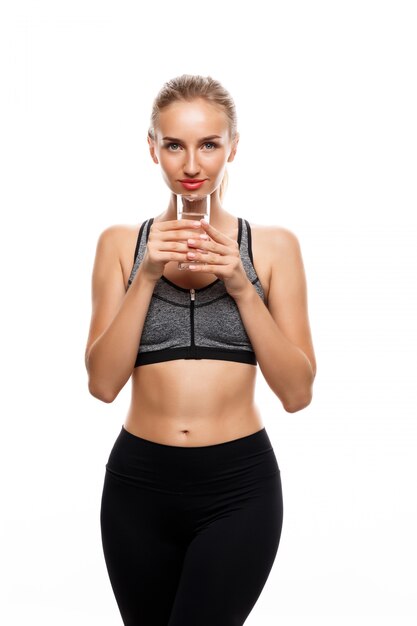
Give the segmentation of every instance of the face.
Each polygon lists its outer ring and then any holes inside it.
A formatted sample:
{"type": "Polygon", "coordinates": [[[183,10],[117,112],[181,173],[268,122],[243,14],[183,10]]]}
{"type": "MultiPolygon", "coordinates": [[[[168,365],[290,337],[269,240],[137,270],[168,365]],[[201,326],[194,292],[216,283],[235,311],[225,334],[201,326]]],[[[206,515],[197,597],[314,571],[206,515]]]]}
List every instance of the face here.
{"type": "Polygon", "coordinates": [[[155,129],[155,141],[148,137],[151,155],[155,163],[160,164],[165,182],[174,193],[183,194],[197,188],[201,194],[210,194],[219,187],[222,180],[227,162],[233,161],[237,149],[238,135],[233,143],[229,136],[229,126],[227,116],[222,109],[202,99],[197,99],[190,102],[174,102],[162,111],[159,118],[159,127],[155,129]],[[200,187],[186,187],[179,181],[183,179],[192,179],[205,180],[200,187]]]}

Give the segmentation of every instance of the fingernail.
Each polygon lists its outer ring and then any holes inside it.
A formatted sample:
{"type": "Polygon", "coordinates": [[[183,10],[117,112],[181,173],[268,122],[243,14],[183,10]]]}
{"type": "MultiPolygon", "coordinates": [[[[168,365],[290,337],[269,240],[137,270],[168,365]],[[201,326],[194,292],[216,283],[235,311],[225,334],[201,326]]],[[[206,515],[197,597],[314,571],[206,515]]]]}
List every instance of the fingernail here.
{"type": "Polygon", "coordinates": [[[200,222],[198,221],[194,221],[193,224],[193,226],[197,226],[197,227],[201,226],[200,222]]]}

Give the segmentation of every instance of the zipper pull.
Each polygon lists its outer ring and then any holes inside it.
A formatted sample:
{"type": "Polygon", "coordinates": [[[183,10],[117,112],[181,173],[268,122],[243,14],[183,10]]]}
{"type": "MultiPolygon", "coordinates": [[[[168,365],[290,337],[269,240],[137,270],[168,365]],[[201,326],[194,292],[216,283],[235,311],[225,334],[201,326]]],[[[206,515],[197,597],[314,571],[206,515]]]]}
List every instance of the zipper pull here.
{"type": "Polygon", "coordinates": [[[191,290],[190,288],[190,292],[191,300],[194,301],[195,299],[195,290],[193,287],[191,290]]]}

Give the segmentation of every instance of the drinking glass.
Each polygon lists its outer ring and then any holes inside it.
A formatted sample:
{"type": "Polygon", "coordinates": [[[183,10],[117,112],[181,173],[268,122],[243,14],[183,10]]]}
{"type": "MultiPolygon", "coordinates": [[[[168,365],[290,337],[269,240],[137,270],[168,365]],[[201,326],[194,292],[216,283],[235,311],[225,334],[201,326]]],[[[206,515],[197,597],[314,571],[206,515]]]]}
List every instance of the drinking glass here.
{"type": "MultiPolygon", "coordinates": [[[[210,221],[210,206],[211,198],[210,194],[203,195],[196,193],[190,193],[188,194],[177,194],[177,219],[185,219],[197,221],[203,218],[208,222],[210,221]]],[[[189,269],[189,264],[201,264],[201,261],[196,261],[190,260],[183,262],[178,262],[178,270],[184,270],[189,269]]],[[[204,229],[201,227],[195,230],[197,236],[204,233],[204,229]]],[[[198,251],[204,252],[204,250],[197,249],[198,251]]]]}

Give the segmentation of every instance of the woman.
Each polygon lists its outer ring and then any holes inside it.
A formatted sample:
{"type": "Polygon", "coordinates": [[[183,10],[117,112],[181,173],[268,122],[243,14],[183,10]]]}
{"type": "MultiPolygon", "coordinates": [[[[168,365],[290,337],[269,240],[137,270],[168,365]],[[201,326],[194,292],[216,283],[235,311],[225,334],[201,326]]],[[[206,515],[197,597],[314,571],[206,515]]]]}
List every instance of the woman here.
{"type": "Polygon", "coordinates": [[[132,398],[128,414],[110,453],[105,474],[100,517],[104,556],[113,590],[124,624],[131,626],[235,626],[243,624],[257,600],[272,568],[281,535],[283,508],[280,469],[254,399],[257,362],[267,382],[288,413],[301,410],[310,403],[316,367],[308,320],[305,277],[298,239],[285,228],[256,226],[222,208],[226,164],[235,158],[238,139],[234,101],[220,83],[209,77],[185,75],[166,82],[155,100],[148,135],[150,153],[171,192],[167,210],[135,227],[116,225],[103,230],[98,241],[92,279],[93,309],[86,354],[90,394],[105,402],[112,402],[131,376],[132,398]],[[198,185],[183,184],[184,179],[202,181],[198,193],[210,195],[210,224],[177,219],[177,197],[198,185]],[[187,271],[177,269],[179,262],[199,261],[187,271]]]}

